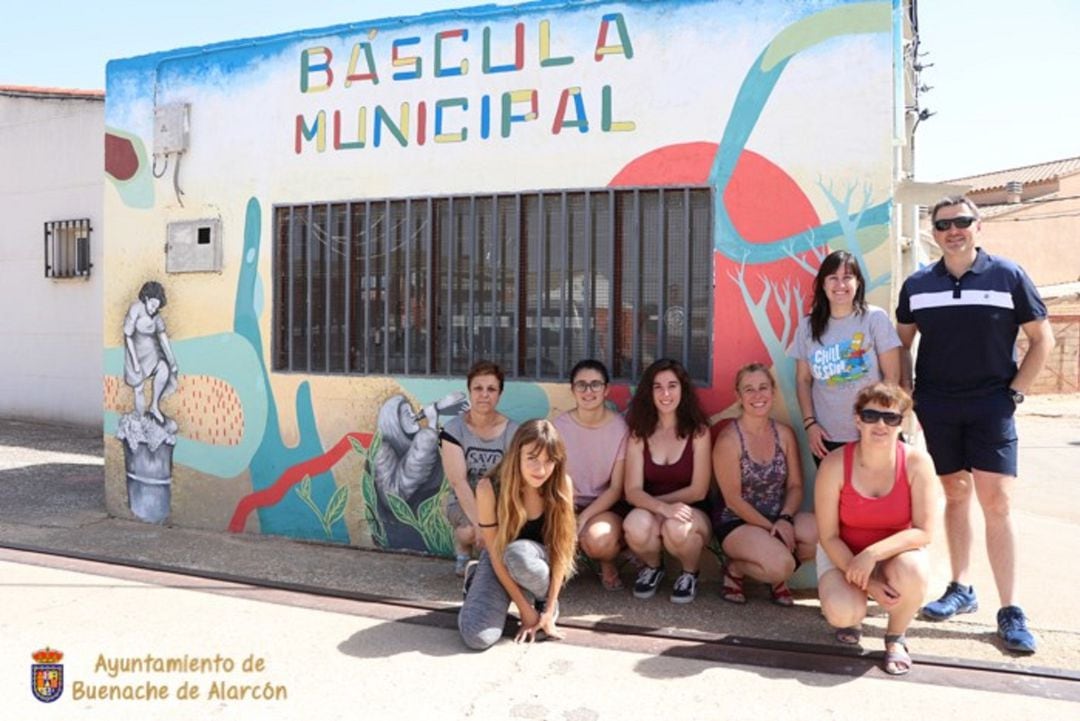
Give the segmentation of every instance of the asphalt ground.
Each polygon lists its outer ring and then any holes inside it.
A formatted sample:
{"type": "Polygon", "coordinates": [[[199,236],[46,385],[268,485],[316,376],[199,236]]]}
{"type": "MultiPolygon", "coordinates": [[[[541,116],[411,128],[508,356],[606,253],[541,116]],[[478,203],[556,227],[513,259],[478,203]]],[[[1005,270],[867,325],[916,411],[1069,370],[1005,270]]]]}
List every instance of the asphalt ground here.
{"type": "MultiPolygon", "coordinates": [[[[301,590],[306,589],[354,599],[395,599],[427,609],[452,609],[460,602],[460,587],[449,560],[314,544],[282,538],[159,526],[109,517],[104,510],[102,439],[97,430],[15,421],[0,421],[0,546],[45,552],[301,590]]],[[[1015,496],[1015,518],[1019,535],[1020,599],[1041,642],[1037,655],[1019,658],[1006,653],[996,638],[994,585],[985,556],[977,507],[973,581],[980,595],[980,611],[943,623],[916,621],[907,634],[916,664],[1013,670],[1028,676],[1080,680],[1080,617],[1073,611],[1080,592],[1080,575],[1068,569],[1080,542],[1080,485],[1075,482],[1080,464],[1080,396],[1031,397],[1018,417],[1021,437],[1021,476],[1015,496]]],[[[596,578],[586,573],[573,580],[564,595],[563,624],[575,628],[634,633],[691,641],[706,639],[753,647],[804,647],[830,653],[837,651],[813,593],[802,592],[793,609],[770,605],[765,587],[748,585],[751,602],[744,607],[724,603],[719,597],[719,577],[714,568],[702,583],[697,601],[684,607],[668,602],[669,577],[656,598],[640,602],[628,592],[604,592],[596,578]]],[[[937,596],[948,581],[948,559],[943,537],[931,546],[932,572],[930,595],[937,596]]],[[[865,624],[863,657],[872,660],[880,654],[885,616],[874,611],[865,624]]],[[[633,569],[625,568],[624,580],[632,581],[633,569]]]]}
{"type": "Polygon", "coordinates": [[[902,680],[889,677],[871,664],[852,661],[846,674],[819,670],[812,654],[802,653],[803,664],[770,665],[713,644],[652,636],[598,633],[569,627],[563,643],[498,644],[484,654],[463,651],[450,613],[264,588],[183,575],[0,549],[0,631],[5,643],[0,655],[0,715],[6,719],[74,718],[105,721],[218,719],[222,721],[326,719],[409,719],[420,718],[585,721],[612,719],[758,720],[777,716],[798,719],[910,719],[914,708],[926,708],[936,717],[1006,721],[1028,718],[1053,721],[1076,718],[1077,682],[922,665],[902,680]],[[63,653],[63,692],[46,706],[34,698],[28,685],[32,651],[47,644],[63,653]]]}

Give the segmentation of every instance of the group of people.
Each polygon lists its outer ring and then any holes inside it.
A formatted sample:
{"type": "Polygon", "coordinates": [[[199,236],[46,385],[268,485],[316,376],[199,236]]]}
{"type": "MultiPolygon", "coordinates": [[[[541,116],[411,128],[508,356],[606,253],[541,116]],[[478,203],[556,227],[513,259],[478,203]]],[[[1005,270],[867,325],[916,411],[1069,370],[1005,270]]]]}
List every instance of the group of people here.
{"type": "Polygon", "coordinates": [[[673,359],[658,359],[645,370],[623,416],[607,405],[610,378],[605,365],[594,359],[579,361],[569,377],[575,407],[552,420],[536,419],[518,425],[497,410],[505,375],[495,363],[479,362],[468,374],[470,409],[442,429],[442,462],[453,491],[446,513],[454,529],[457,571],[465,577],[466,596],[458,621],[468,647],[486,649],[501,636],[511,601],[520,619],[517,641],[532,641],[540,632],[558,639],[559,594],[581,551],[595,567],[605,590],[623,589],[618,563],[624,553],[639,565],[632,592],[640,600],[655,596],[666,574],[665,557],[679,564],[669,599],[688,604],[696,597],[702,554],[715,536],[724,557],[722,598],[733,603],[747,603],[746,578],[767,584],[772,602],[789,607],[794,601],[786,582],[804,561],[816,560],[820,606],[839,643],[858,644],[869,598],[888,613],[883,668],[900,675],[912,667],[904,633],[916,614],[937,621],[977,608],[974,589],[965,583],[970,553],[969,507],[973,487],[986,515],[988,550],[1002,602],[997,625],[1008,650],[1033,653],[1036,643],[1014,598],[1014,544],[1007,500],[1016,472],[1015,409],[1053,346],[1044,307],[1028,277],[1015,265],[974,246],[979,211],[966,197],[952,197],[934,206],[931,218],[944,258],[904,281],[894,327],[885,311],[865,303],[866,284],[856,258],[842,250],[826,256],[815,279],[810,312],[801,322],[789,353],[796,361],[796,390],[809,449],[818,465],[812,513],[800,512],[804,500],[799,441],[792,428],[772,418],[777,385],[766,364],[752,363],[739,370],[733,383],[740,414],[713,439],[686,368],[673,359]],[[926,547],[932,539],[937,488],[945,490],[945,518],[953,577],[943,597],[922,607],[929,575],[926,547]],[[912,406],[909,350],[917,332],[922,334],[914,402],[930,454],[904,443],[900,430],[912,406]],[[1019,328],[1029,337],[1030,351],[1018,368],[1011,353],[1019,328]]]}

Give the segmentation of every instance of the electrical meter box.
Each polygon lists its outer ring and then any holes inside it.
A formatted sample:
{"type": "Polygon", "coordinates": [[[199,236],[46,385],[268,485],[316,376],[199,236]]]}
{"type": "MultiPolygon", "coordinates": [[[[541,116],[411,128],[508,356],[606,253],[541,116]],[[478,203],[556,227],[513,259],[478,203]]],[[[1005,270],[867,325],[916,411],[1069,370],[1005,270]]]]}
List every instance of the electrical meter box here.
{"type": "Polygon", "coordinates": [[[219,219],[209,219],[168,223],[167,228],[166,259],[166,272],[171,273],[194,272],[221,272],[222,265],[221,223],[219,219]]]}
{"type": "Polygon", "coordinates": [[[184,152],[188,149],[190,124],[190,105],[186,103],[172,103],[156,107],[154,111],[154,155],[161,155],[184,152]]]}

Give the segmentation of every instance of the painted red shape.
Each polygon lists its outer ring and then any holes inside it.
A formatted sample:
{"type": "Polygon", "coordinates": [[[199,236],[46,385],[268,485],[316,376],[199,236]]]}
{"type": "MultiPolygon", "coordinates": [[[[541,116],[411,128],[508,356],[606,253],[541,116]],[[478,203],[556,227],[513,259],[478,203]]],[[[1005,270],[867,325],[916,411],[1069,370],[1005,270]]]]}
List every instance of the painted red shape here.
{"type": "Polygon", "coordinates": [[[107,173],[117,180],[122,181],[128,180],[134,176],[138,170],[139,164],[138,156],[131,141],[127,139],[109,133],[105,133],[105,169],[107,173]]]}
{"type": "Polygon", "coordinates": [[[651,151],[633,160],[621,169],[608,185],[612,187],[646,185],[685,185],[704,184],[707,180],[718,146],[715,142],[694,142],[665,146],[651,151]]]}
{"type": "MultiPolygon", "coordinates": [[[[723,202],[733,225],[745,240],[752,243],[769,243],[798,233],[821,223],[815,210],[797,183],[782,169],[760,154],[745,149],[740,156],[724,193],[723,202]]],[[[738,275],[739,264],[714,251],[714,277],[716,281],[713,318],[713,339],[716,346],[726,350],[713,353],[713,386],[698,393],[705,410],[711,416],[734,403],[734,374],[741,366],[754,361],[770,361],[760,334],[733,277],[738,275]]],[[[624,166],[611,181],[610,186],[699,185],[707,182],[719,146],[714,142],[693,142],[667,146],[648,152],[624,166]]],[[[744,280],[753,299],[760,299],[766,280],[782,287],[785,282],[800,284],[800,296],[808,297],[812,279],[794,260],[786,259],[766,264],[746,267],[744,280]]],[[[772,329],[781,329],[785,326],[773,293],[767,311],[772,329]]]]}
{"type": "Polygon", "coordinates": [[[307,476],[313,476],[326,472],[346,455],[352,448],[352,440],[356,440],[367,449],[370,445],[373,434],[353,432],[347,434],[328,451],[321,455],[295,465],[286,470],[271,486],[246,496],[238,502],[228,526],[228,530],[233,533],[239,533],[243,531],[248,516],[256,509],[276,505],[291,488],[299,483],[307,476]]]}

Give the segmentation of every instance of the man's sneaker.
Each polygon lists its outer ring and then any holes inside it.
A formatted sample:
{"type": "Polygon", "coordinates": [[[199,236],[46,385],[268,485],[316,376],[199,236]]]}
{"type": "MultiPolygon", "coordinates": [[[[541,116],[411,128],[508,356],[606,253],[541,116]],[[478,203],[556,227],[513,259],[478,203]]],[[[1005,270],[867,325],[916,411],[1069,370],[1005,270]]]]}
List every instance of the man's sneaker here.
{"type": "Polygon", "coordinates": [[[635,597],[641,599],[648,599],[655,595],[658,587],[665,574],[663,566],[655,567],[656,568],[644,564],[638,573],[633,592],[635,597]]]}
{"type": "Polygon", "coordinates": [[[1028,630],[1026,616],[1019,606],[1008,606],[1000,609],[997,615],[998,633],[1006,649],[1014,653],[1031,654],[1036,651],[1036,640],[1033,634],[1028,630]]]}
{"type": "Polygon", "coordinates": [[[955,582],[950,582],[943,596],[937,600],[922,606],[921,615],[923,619],[934,621],[945,621],[958,614],[976,612],[979,606],[973,586],[965,586],[955,582]]]}
{"type": "Polygon", "coordinates": [[[670,597],[671,602],[679,604],[684,604],[692,602],[696,598],[697,579],[697,574],[687,571],[683,571],[675,581],[672,593],[670,597]]]}
{"type": "Polygon", "coordinates": [[[463,584],[462,589],[463,597],[467,597],[467,595],[472,583],[479,564],[479,560],[468,560],[463,569],[463,584]]]}

